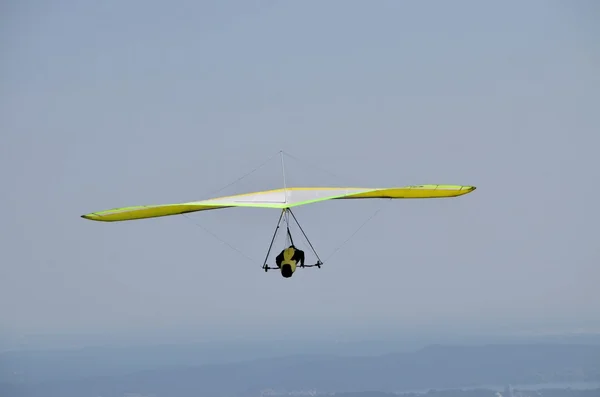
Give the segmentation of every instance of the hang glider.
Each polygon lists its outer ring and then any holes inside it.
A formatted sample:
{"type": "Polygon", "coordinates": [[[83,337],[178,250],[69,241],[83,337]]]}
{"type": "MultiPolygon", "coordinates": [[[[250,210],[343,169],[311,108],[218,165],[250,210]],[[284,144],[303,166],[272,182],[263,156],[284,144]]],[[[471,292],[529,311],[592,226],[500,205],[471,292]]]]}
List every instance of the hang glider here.
{"type": "Polygon", "coordinates": [[[293,187],[228,196],[198,201],[171,204],[145,205],[117,208],[85,214],[81,217],[90,220],[108,222],[125,221],[176,215],[200,211],[237,207],[246,207],[284,209],[331,200],[346,199],[410,199],[447,198],[461,196],[469,193],[476,189],[474,186],[450,185],[417,185],[411,186],[385,188],[317,187],[293,187]]]}
{"type": "Polygon", "coordinates": [[[194,212],[239,207],[280,209],[281,213],[266,256],[262,267],[265,272],[271,269],[278,269],[283,277],[288,278],[295,272],[297,265],[302,268],[315,266],[320,268],[323,263],[292,211],[293,207],[301,206],[330,200],[351,199],[418,199],[458,197],[469,193],[476,189],[474,186],[432,184],[382,188],[338,187],[287,187],[285,180],[285,171],[283,161],[283,151],[280,151],[281,155],[283,175],[283,188],[214,198],[204,200],[169,204],[145,205],[117,208],[89,213],[80,217],[90,220],[104,222],[118,222],[185,214],[194,212]],[[296,247],[290,229],[290,214],[295,222],[317,259],[315,265],[304,265],[304,252],[296,247]],[[277,266],[273,267],[268,265],[268,260],[282,221],[286,223],[287,246],[275,259],[277,266]]]}

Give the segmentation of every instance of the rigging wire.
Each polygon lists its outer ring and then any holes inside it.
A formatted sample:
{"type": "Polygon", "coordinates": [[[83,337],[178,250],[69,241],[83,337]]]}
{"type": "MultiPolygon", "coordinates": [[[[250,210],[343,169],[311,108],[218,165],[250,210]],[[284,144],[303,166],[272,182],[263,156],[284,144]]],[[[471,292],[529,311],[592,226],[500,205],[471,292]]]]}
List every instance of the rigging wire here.
{"type": "MultiPolygon", "coordinates": [[[[194,220],[186,214],[180,214],[185,218],[190,221],[195,225],[199,227],[219,241],[238,253],[243,257],[253,263],[257,262],[256,261],[240,250],[203,226],[194,220]]],[[[219,189],[207,194],[208,195],[213,195],[218,193],[240,181],[254,173],[264,166],[276,156],[282,152],[278,151],[279,152],[275,153],[266,160],[245,174],[219,189]]]]}
{"type": "Polygon", "coordinates": [[[330,259],[358,233],[361,229],[367,225],[370,221],[376,217],[378,213],[382,210],[385,205],[392,201],[392,199],[389,199],[384,203],[366,220],[340,245],[326,258],[324,262],[326,262],[330,259]]]}
{"type": "Polygon", "coordinates": [[[280,154],[283,151],[278,151],[278,152],[274,154],[247,173],[221,188],[215,191],[208,193],[208,195],[212,195],[218,193],[240,181],[254,173],[264,166],[276,156],[280,154]]]}
{"type": "Polygon", "coordinates": [[[234,251],[235,251],[243,257],[252,263],[256,263],[255,259],[254,259],[250,257],[246,254],[223,239],[200,224],[196,222],[186,214],[181,214],[183,217],[187,219],[195,225],[199,227],[219,241],[223,244],[227,246],[234,251]]]}
{"type": "Polygon", "coordinates": [[[343,178],[338,175],[337,175],[326,169],[317,166],[312,163],[303,161],[303,160],[285,151],[282,151],[282,153],[304,165],[311,167],[314,169],[328,174],[339,180],[344,180],[345,182],[349,182],[348,178],[343,178]]]}

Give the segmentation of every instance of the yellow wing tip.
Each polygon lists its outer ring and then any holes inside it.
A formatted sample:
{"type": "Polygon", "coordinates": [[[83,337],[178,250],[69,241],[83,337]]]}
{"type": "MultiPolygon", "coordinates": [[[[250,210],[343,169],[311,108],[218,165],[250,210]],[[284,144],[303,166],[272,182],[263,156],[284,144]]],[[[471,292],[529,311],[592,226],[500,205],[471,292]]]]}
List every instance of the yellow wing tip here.
{"type": "Polygon", "coordinates": [[[462,186],[460,187],[458,196],[460,196],[468,194],[476,190],[476,186],[472,186],[466,185],[468,186],[462,186]]]}
{"type": "Polygon", "coordinates": [[[102,217],[93,213],[89,213],[91,214],[87,214],[81,215],[81,219],[82,218],[95,221],[101,221],[102,219],[102,217]]]}

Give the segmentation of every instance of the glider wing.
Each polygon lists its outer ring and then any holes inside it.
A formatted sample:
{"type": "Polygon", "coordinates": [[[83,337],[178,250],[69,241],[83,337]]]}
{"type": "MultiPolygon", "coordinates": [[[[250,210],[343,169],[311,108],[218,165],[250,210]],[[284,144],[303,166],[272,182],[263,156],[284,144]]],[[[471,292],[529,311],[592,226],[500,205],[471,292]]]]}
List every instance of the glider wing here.
{"type": "Polygon", "coordinates": [[[235,207],[276,208],[280,209],[336,199],[413,199],[457,197],[475,191],[475,186],[447,185],[416,185],[403,187],[381,188],[299,187],[250,193],[185,203],[156,205],[146,205],[111,209],[82,215],[84,219],[109,222],[142,219],[182,214],[193,212],[235,207]]]}

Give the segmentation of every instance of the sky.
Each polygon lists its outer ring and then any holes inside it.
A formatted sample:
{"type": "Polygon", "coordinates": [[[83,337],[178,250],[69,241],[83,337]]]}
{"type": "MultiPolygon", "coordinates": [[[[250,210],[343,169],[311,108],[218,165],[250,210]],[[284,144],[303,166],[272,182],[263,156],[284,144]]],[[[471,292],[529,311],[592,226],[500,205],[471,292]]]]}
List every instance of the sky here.
{"type": "Polygon", "coordinates": [[[3,5],[1,32],[0,117],[1,239],[0,315],[2,343],[25,343],[36,335],[149,335],[226,338],[363,335],[405,332],[554,332],[600,329],[599,246],[597,242],[598,146],[600,83],[599,6],[592,1],[420,2],[376,1],[280,2],[108,1],[100,2],[13,2],[3,5]],[[466,196],[444,200],[336,201],[298,208],[295,213],[321,258],[327,258],[379,208],[383,209],[320,269],[301,269],[289,280],[261,268],[279,212],[266,209],[237,209],[120,223],[97,223],[80,218],[81,214],[121,206],[180,202],[284,186],[280,150],[283,154],[287,186],[398,186],[427,183],[474,185],[478,190],[466,196]],[[261,164],[265,165],[233,185],[221,189],[261,164]]]}

